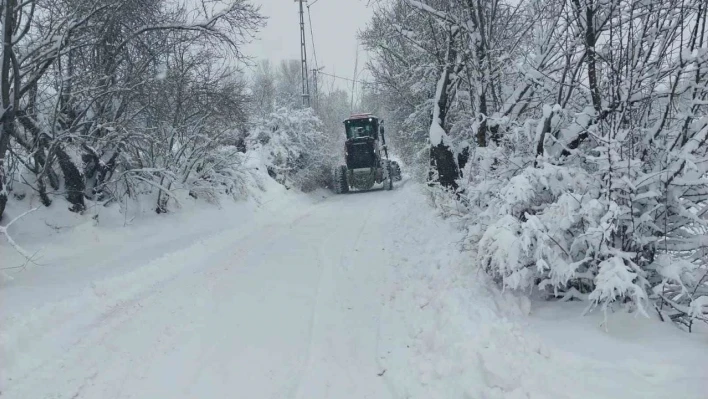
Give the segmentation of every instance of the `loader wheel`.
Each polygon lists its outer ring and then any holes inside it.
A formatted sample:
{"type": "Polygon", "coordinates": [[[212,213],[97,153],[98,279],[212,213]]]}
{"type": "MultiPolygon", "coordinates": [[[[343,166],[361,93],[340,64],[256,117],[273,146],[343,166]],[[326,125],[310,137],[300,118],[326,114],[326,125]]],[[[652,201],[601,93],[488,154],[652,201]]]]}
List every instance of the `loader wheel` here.
{"type": "Polygon", "coordinates": [[[383,174],[384,182],[383,180],[384,188],[385,190],[389,191],[393,189],[393,180],[391,163],[387,160],[383,162],[383,174]]]}
{"type": "Polygon", "coordinates": [[[347,179],[347,168],[345,165],[341,165],[336,167],[334,172],[333,183],[335,193],[338,194],[346,193],[349,191],[349,187],[347,179]]]}
{"type": "Polygon", "coordinates": [[[402,179],[401,169],[399,164],[395,161],[391,161],[392,176],[394,181],[401,181],[402,179]]]}

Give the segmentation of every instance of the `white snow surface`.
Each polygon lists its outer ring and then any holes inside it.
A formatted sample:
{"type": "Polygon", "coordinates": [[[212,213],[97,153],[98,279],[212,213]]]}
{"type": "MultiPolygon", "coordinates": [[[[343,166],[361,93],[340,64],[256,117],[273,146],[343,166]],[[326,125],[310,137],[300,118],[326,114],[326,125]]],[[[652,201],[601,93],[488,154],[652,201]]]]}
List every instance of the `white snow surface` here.
{"type": "Polygon", "coordinates": [[[688,335],[668,323],[629,314],[610,314],[604,327],[599,312],[581,318],[582,305],[532,302],[497,290],[458,247],[463,234],[433,213],[418,185],[403,181],[394,190],[339,195],[297,195],[271,186],[260,198],[217,209],[195,206],[171,215],[144,217],[125,226],[105,216],[97,225],[81,216],[39,210],[10,228],[17,242],[32,254],[39,250],[38,264],[21,269],[6,269],[24,263],[4,241],[0,242],[0,266],[15,278],[0,285],[0,396],[4,398],[464,398],[642,398],[705,399],[708,377],[708,336],[704,329],[688,335]]]}

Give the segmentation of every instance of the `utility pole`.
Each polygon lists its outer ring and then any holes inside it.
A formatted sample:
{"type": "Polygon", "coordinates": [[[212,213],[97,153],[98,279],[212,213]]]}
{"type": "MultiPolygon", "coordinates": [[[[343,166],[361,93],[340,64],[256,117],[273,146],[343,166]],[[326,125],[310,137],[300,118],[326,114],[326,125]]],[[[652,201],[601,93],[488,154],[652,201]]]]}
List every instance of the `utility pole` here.
{"type": "Polygon", "coordinates": [[[306,2],[308,0],[296,0],[299,4],[300,25],[301,51],[301,60],[302,82],[302,89],[303,107],[310,107],[310,97],[308,75],[307,61],[306,50],[306,41],[305,30],[304,15],[303,2],[306,2]]]}
{"type": "Polygon", "coordinates": [[[318,85],[317,75],[318,71],[316,68],[312,68],[313,78],[313,108],[317,109],[319,106],[318,85]]]}
{"type": "Polygon", "coordinates": [[[318,109],[320,104],[319,103],[319,93],[318,76],[318,72],[325,68],[323,67],[318,68],[320,69],[314,68],[312,69],[313,77],[313,108],[318,109]]]}

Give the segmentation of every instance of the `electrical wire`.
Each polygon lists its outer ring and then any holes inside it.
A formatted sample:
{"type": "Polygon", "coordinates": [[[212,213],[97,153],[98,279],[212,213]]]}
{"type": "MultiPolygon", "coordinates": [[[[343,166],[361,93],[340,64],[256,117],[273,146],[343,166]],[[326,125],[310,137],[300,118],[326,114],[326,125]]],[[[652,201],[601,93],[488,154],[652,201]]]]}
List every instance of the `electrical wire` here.
{"type": "Polygon", "coordinates": [[[364,85],[373,85],[373,83],[371,82],[353,79],[339,76],[320,71],[319,74],[320,74],[334,78],[343,80],[351,82],[358,83],[364,85]]]}
{"type": "Polygon", "coordinates": [[[316,51],[315,45],[314,36],[312,25],[310,9],[311,5],[312,5],[318,1],[319,0],[317,0],[311,4],[307,6],[308,16],[309,27],[310,29],[312,46],[313,56],[315,63],[315,69],[319,69],[318,61],[316,51]]]}
{"type": "Polygon", "coordinates": [[[312,47],[313,56],[315,63],[315,68],[318,74],[324,75],[332,78],[360,84],[365,85],[372,85],[373,83],[356,79],[352,79],[339,76],[332,74],[327,73],[320,70],[316,50],[312,25],[310,6],[311,7],[321,0],[316,0],[311,3],[307,5],[308,17],[312,47]]]}

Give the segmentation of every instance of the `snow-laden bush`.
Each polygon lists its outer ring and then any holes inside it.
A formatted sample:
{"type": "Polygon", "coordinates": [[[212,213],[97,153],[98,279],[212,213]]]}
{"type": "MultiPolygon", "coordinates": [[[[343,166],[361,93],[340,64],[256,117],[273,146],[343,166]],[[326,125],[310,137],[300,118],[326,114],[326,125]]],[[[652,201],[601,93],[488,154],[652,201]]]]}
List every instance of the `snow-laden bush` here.
{"type": "Polygon", "coordinates": [[[189,194],[195,197],[203,198],[211,202],[218,203],[221,196],[227,196],[237,200],[247,197],[255,187],[262,189],[262,185],[259,180],[259,174],[248,165],[248,158],[256,154],[242,153],[234,146],[222,146],[209,155],[196,169],[194,175],[185,182],[189,190],[189,194]]]}
{"type": "Polygon", "coordinates": [[[468,166],[468,179],[459,179],[468,222],[469,241],[474,250],[475,262],[507,289],[540,290],[552,298],[588,300],[590,308],[598,306],[605,310],[614,303],[627,304],[645,314],[654,307],[662,316],[689,325],[696,320],[707,321],[704,303],[708,294],[708,266],[704,251],[693,246],[705,238],[708,223],[698,215],[696,203],[684,196],[685,186],[667,186],[660,173],[654,172],[627,156],[626,147],[620,140],[597,146],[583,158],[571,163],[556,165],[544,159],[535,159],[521,151],[515,154],[522,159],[499,158],[508,148],[487,149],[479,151],[468,166]]]}
{"type": "Polygon", "coordinates": [[[181,143],[176,139],[171,146],[152,145],[151,148],[157,156],[150,159],[153,163],[140,168],[137,161],[133,162],[129,156],[124,156],[116,172],[106,176],[103,184],[93,187],[95,192],[100,192],[100,197],[96,196],[95,203],[108,205],[115,202],[122,204],[127,200],[135,201],[143,197],[150,197],[157,200],[156,212],[161,213],[168,212],[172,206],[177,206],[187,196],[218,205],[223,198],[243,199],[262,188],[258,171],[252,166],[247,165],[250,158],[260,154],[245,153],[235,146],[220,144],[218,140],[204,136],[200,138],[193,138],[187,143],[181,143]]]}
{"type": "Polygon", "coordinates": [[[310,108],[300,109],[279,108],[266,117],[256,120],[247,140],[247,145],[249,149],[260,151],[264,154],[270,174],[279,182],[287,187],[293,186],[305,192],[330,185],[331,171],[335,163],[341,157],[336,137],[323,131],[321,121],[310,108]]]}

